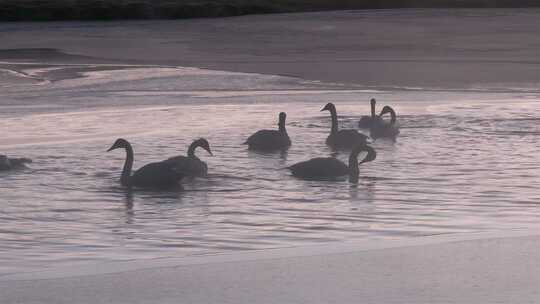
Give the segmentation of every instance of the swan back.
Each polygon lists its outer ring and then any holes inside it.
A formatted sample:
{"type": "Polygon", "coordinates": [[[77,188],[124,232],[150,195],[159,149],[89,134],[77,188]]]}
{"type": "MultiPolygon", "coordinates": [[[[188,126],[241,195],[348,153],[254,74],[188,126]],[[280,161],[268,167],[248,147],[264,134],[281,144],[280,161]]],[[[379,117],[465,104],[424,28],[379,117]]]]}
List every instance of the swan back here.
{"type": "Polygon", "coordinates": [[[130,178],[129,182],[129,186],[155,188],[166,188],[174,186],[184,177],[184,174],[178,170],[174,164],[162,161],[147,164],[136,171],[134,173],[130,178]]]}
{"type": "Polygon", "coordinates": [[[369,137],[361,133],[356,130],[350,129],[343,129],[345,130],[340,130],[336,133],[331,134],[327,137],[326,142],[327,145],[335,149],[349,149],[353,148],[358,145],[366,145],[369,137]]]}
{"type": "Polygon", "coordinates": [[[199,159],[195,154],[195,150],[197,147],[201,147],[207,151],[211,155],[213,155],[208,141],[204,138],[200,138],[192,142],[188,149],[188,156],[178,156],[170,158],[165,161],[173,164],[177,171],[182,173],[185,177],[192,177],[207,176],[208,168],[207,164],[199,159]]]}
{"type": "Polygon", "coordinates": [[[314,158],[307,161],[300,162],[287,168],[292,172],[293,176],[305,179],[325,179],[338,177],[347,175],[349,171],[347,165],[335,158],[331,157],[325,158],[314,158]]]}
{"type": "Polygon", "coordinates": [[[284,150],[291,146],[291,141],[287,133],[285,125],[286,119],[286,112],[280,112],[278,118],[278,130],[260,130],[251,135],[246,141],[245,144],[247,144],[249,150],[270,151],[284,150]]]}

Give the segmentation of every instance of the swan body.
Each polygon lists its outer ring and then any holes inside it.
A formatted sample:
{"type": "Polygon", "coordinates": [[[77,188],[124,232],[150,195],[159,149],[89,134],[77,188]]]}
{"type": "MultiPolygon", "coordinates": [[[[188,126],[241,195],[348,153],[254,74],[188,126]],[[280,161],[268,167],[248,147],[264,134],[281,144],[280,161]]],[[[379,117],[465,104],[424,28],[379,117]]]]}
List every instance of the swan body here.
{"type": "Polygon", "coordinates": [[[368,137],[364,134],[360,133],[356,130],[349,129],[341,130],[338,129],[337,112],[334,103],[329,103],[320,111],[329,111],[331,115],[332,123],[330,135],[327,137],[326,142],[327,145],[335,149],[351,149],[359,145],[363,145],[367,144],[368,137]]]}
{"type": "Polygon", "coordinates": [[[126,150],[126,158],[120,180],[121,184],[126,187],[162,188],[175,186],[185,176],[175,166],[175,164],[171,162],[156,162],[145,165],[131,174],[134,158],[133,150],[131,144],[126,140],[121,138],[116,140],[114,144],[106,151],[108,152],[118,148],[122,148],[126,150]]]}
{"type": "Polygon", "coordinates": [[[376,100],[377,99],[373,98],[370,100],[371,110],[371,115],[369,116],[362,116],[358,124],[359,128],[368,129],[373,125],[379,122],[380,122],[381,118],[380,117],[376,115],[375,110],[376,104],[376,100]]]}
{"type": "Polygon", "coordinates": [[[357,182],[359,173],[358,162],[358,154],[363,151],[367,152],[366,156],[360,163],[372,161],[376,158],[376,151],[371,147],[367,145],[357,145],[351,152],[349,158],[349,164],[347,165],[341,161],[333,157],[323,158],[314,158],[307,161],[300,162],[287,168],[292,172],[293,176],[304,179],[313,180],[323,180],[335,178],[342,176],[349,175],[349,182],[357,182]]]}
{"type": "Polygon", "coordinates": [[[249,150],[269,151],[284,150],[291,146],[291,141],[288,135],[285,127],[286,113],[282,112],[279,115],[278,130],[260,130],[253,134],[246,140],[245,144],[247,144],[249,150]]]}
{"type": "Polygon", "coordinates": [[[400,132],[396,124],[397,118],[395,111],[389,106],[384,106],[379,116],[381,120],[370,127],[370,135],[373,139],[382,138],[391,138],[395,139],[400,132]],[[383,121],[382,116],[387,113],[391,114],[391,119],[389,123],[383,121]]]}
{"type": "Polygon", "coordinates": [[[207,164],[199,159],[195,154],[195,150],[198,146],[204,149],[211,155],[213,155],[211,151],[210,146],[207,140],[203,138],[201,138],[192,142],[188,149],[187,156],[178,156],[170,158],[165,162],[170,162],[174,164],[177,170],[182,173],[186,176],[193,177],[207,176],[208,169],[207,164]]]}
{"type": "Polygon", "coordinates": [[[16,169],[26,168],[25,164],[28,163],[32,163],[32,160],[28,158],[9,158],[5,155],[0,155],[0,171],[6,171],[16,169]]]}

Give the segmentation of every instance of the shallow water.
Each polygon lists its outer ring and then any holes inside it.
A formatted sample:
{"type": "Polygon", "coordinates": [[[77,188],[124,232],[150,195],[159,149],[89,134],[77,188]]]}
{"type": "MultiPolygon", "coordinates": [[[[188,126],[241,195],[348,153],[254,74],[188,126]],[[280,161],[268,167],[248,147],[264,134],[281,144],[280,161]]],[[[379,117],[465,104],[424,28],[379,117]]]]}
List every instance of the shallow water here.
{"type": "MultiPolygon", "coordinates": [[[[494,93],[487,90],[453,91],[378,89],[313,82],[287,77],[181,68],[132,66],[29,66],[18,65],[23,74],[0,70],[0,127],[2,131],[1,152],[11,156],[29,157],[34,160],[28,169],[0,174],[0,273],[35,270],[75,262],[103,262],[294,246],[314,243],[374,238],[408,238],[423,235],[518,229],[540,226],[538,145],[540,96],[537,91],[509,89],[494,93]],[[362,165],[359,185],[352,185],[345,181],[302,181],[291,177],[285,167],[296,162],[333,153],[324,144],[330,125],[328,113],[318,111],[330,100],[336,104],[342,127],[355,128],[360,116],[368,113],[370,97],[379,99],[379,108],[389,103],[397,110],[401,133],[397,141],[378,140],[372,145],[379,151],[376,161],[362,165]],[[105,152],[118,136],[128,139],[135,148],[135,169],[146,163],[185,153],[192,140],[199,137],[208,138],[215,157],[198,150],[199,157],[208,163],[210,177],[184,181],[184,191],[127,191],[119,186],[118,179],[125,155],[122,151],[105,152]],[[278,111],[287,111],[287,126],[293,145],[287,153],[261,154],[250,152],[241,143],[254,131],[264,128],[276,128],[278,111]]],[[[345,161],[349,155],[340,152],[337,157],[345,161]]]]}

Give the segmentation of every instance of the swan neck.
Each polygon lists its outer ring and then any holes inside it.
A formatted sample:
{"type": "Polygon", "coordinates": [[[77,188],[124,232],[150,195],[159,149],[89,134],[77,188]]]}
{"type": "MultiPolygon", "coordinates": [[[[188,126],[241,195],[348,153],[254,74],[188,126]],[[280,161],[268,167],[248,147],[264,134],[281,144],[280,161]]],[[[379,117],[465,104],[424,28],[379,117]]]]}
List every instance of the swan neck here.
{"type": "Polygon", "coordinates": [[[285,123],[281,123],[280,121],[279,126],[279,132],[283,134],[287,134],[286,127],[285,128],[285,123]]]}
{"type": "Polygon", "coordinates": [[[189,146],[188,151],[187,153],[188,157],[195,157],[195,150],[199,145],[199,143],[198,142],[194,142],[189,146]]]}
{"type": "Polygon", "coordinates": [[[335,108],[331,108],[333,109],[330,109],[332,123],[331,128],[331,134],[335,134],[338,133],[338,123],[337,114],[335,108]]]}
{"type": "Polygon", "coordinates": [[[393,110],[391,111],[390,112],[391,117],[390,124],[393,125],[395,124],[397,119],[396,117],[396,113],[393,110]]]}
{"type": "Polygon", "coordinates": [[[382,117],[383,114],[388,113],[389,113],[391,118],[390,123],[392,125],[396,124],[397,116],[394,110],[390,107],[385,107],[379,116],[382,117]]]}
{"type": "Polygon", "coordinates": [[[124,186],[129,186],[130,182],[131,173],[134,159],[134,153],[131,145],[129,144],[125,147],[126,153],[126,158],[122,172],[121,179],[121,184],[124,186]]]}
{"type": "Polygon", "coordinates": [[[376,114],[375,109],[375,103],[371,103],[371,117],[374,118],[375,118],[376,114]]]}

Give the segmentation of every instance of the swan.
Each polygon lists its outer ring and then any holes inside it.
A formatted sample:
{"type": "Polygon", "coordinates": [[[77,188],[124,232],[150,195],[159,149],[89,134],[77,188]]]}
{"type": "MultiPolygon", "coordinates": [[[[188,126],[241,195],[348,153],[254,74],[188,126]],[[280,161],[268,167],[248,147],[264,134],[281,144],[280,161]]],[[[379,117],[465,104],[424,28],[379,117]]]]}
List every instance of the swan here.
{"type": "Polygon", "coordinates": [[[396,114],[394,110],[389,106],[384,106],[382,110],[378,116],[382,119],[370,127],[370,136],[374,139],[386,137],[387,138],[391,138],[395,139],[395,138],[400,132],[396,124],[396,114]],[[387,113],[390,113],[391,119],[389,123],[383,121],[382,116],[387,113]]]}
{"type": "Polygon", "coordinates": [[[208,169],[207,164],[199,159],[195,154],[195,150],[198,146],[204,149],[211,155],[213,155],[210,148],[209,142],[205,138],[201,138],[192,142],[188,149],[187,156],[178,156],[167,159],[166,162],[172,162],[178,170],[187,176],[193,177],[200,176],[206,176],[208,169]]]}
{"type": "Polygon", "coordinates": [[[5,155],[0,155],[0,171],[5,171],[15,169],[26,168],[25,164],[28,163],[32,163],[32,160],[28,158],[9,158],[5,155]]]}
{"type": "Polygon", "coordinates": [[[269,151],[278,150],[285,150],[291,146],[291,141],[287,133],[285,125],[286,113],[282,112],[279,115],[278,130],[260,130],[253,134],[248,138],[244,144],[247,144],[249,150],[269,151]]]}
{"type": "Polygon", "coordinates": [[[349,175],[349,181],[355,184],[358,180],[359,170],[358,154],[363,151],[367,152],[366,157],[359,164],[375,160],[376,156],[376,152],[370,145],[357,145],[350,153],[348,166],[341,161],[333,157],[323,158],[314,158],[307,161],[299,162],[287,168],[291,171],[293,176],[304,179],[313,180],[325,180],[342,176],[349,175]]]}
{"type": "Polygon", "coordinates": [[[335,149],[351,149],[358,145],[365,145],[367,142],[367,136],[361,133],[356,130],[351,129],[339,130],[338,127],[337,112],[334,103],[329,103],[320,111],[329,111],[331,115],[332,123],[330,135],[327,137],[326,142],[327,145],[335,149]]]}
{"type": "Polygon", "coordinates": [[[179,181],[183,178],[184,174],[178,171],[174,163],[164,161],[151,163],[142,167],[131,174],[134,158],[133,148],[127,140],[120,138],[106,151],[108,152],[120,148],[126,149],[126,158],[120,180],[122,186],[129,187],[140,187],[161,188],[173,186],[177,185],[179,181]]]}
{"type": "Polygon", "coordinates": [[[381,118],[380,117],[376,115],[375,109],[376,105],[376,100],[377,99],[373,98],[370,100],[371,108],[371,116],[362,116],[358,124],[359,128],[368,129],[374,124],[381,120],[381,118]]]}

